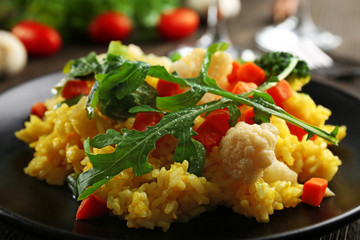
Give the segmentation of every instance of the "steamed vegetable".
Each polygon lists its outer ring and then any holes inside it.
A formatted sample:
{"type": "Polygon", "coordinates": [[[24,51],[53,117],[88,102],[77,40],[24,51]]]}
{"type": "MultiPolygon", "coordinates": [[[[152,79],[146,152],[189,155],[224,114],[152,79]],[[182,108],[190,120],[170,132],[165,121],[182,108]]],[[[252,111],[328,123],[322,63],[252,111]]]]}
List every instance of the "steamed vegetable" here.
{"type": "Polygon", "coordinates": [[[303,188],[302,202],[314,206],[319,206],[325,194],[327,188],[328,182],[326,179],[320,178],[311,178],[305,182],[303,188]]]}
{"type": "MultiPolygon", "coordinates": [[[[289,64],[291,60],[294,56],[292,54],[285,52],[268,52],[259,58],[254,61],[258,66],[264,69],[266,78],[268,79],[272,76],[280,74],[289,64]]],[[[310,81],[310,72],[309,68],[305,62],[300,60],[296,65],[292,72],[285,78],[290,84],[294,90],[300,90],[302,86],[310,81]]]]}
{"type": "Polygon", "coordinates": [[[121,133],[111,129],[106,132],[84,142],[84,148],[94,168],[80,174],[78,180],[79,200],[84,199],[124,169],[133,168],[134,175],[141,175],[149,172],[153,169],[147,161],[148,153],[155,148],[156,141],[165,135],[170,134],[179,139],[174,156],[174,161],[181,162],[185,159],[189,161],[189,172],[200,175],[202,171],[205,157],[205,150],[203,144],[193,139],[196,134],[192,127],[197,116],[220,109],[228,108],[229,112],[231,125],[237,122],[239,114],[236,106],[244,104],[254,108],[254,122],[269,122],[270,115],[274,115],[305,129],[309,133],[309,137],[315,134],[335,144],[339,141],[336,138],[336,129],[330,133],[310,125],[292,116],[276,105],[269,94],[262,92],[274,86],[282,79],[291,73],[297,63],[297,59],[293,58],[283,71],[276,76],[270,77],[268,81],[259,86],[257,90],[237,95],[229,92],[218,87],[214,79],[210,78],[207,73],[212,55],[216,52],[225,50],[228,45],[220,43],[212,45],[206,53],[199,76],[192,78],[182,78],[175,73],[171,74],[162,66],[152,66],[143,62],[132,62],[124,59],[117,53],[121,51],[121,46],[115,43],[109,46],[111,50],[102,64],[94,64],[93,69],[96,81],[88,97],[87,110],[91,117],[94,113],[94,109],[97,105],[102,111],[101,104],[115,102],[120,103],[129,96],[143,84],[146,76],[154,77],[178,84],[190,89],[184,93],[167,97],[156,97],[156,107],[138,105],[130,109],[128,114],[134,114],[140,112],[162,111],[165,115],[158,123],[141,132],[134,130],[123,129],[121,133]],[[110,145],[115,145],[115,152],[108,154],[92,154],[89,147],[101,148],[110,145]],[[221,99],[201,105],[196,105],[206,92],[221,96],[221,99]],[[95,74],[100,71],[103,74],[95,74]]]}
{"type": "Polygon", "coordinates": [[[267,93],[271,95],[271,96],[274,100],[277,106],[282,106],[283,102],[285,101],[293,95],[293,91],[291,87],[287,81],[285,80],[280,80],[275,86],[268,89],[267,92],[267,93]]]}

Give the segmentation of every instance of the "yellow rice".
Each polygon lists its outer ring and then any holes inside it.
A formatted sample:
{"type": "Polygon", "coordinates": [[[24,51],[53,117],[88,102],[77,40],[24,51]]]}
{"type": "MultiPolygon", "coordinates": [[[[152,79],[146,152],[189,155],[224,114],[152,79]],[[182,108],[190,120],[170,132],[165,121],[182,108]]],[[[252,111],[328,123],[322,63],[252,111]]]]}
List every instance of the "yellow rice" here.
{"type": "MultiPolygon", "coordinates": [[[[261,177],[254,183],[249,185],[233,179],[226,175],[222,169],[222,162],[219,156],[219,148],[215,147],[207,156],[202,178],[187,172],[188,162],[174,163],[172,157],[177,141],[171,137],[167,137],[158,148],[149,155],[149,162],[154,168],[153,172],[137,177],[132,173],[132,169],[126,169],[100,188],[96,192],[106,203],[113,214],[127,221],[127,226],[131,228],[151,228],[160,227],[166,232],[173,221],[186,222],[202,213],[219,205],[228,206],[238,213],[249,217],[253,217],[260,222],[267,222],[274,211],[296,206],[301,201],[302,187],[303,182],[313,176],[321,177],[331,180],[341,164],[340,159],[327,149],[327,143],[319,137],[314,141],[298,140],[296,136],[292,135],[284,121],[273,116],[271,121],[279,130],[278,142],[275,151],[277,159],[284,162],[299,175],[298,184],[285,181],[265,182],[261,177]]],[[[28,143],[35,151],[34,157],[24,170],[26,174],[56,185],[64,184],[67,175],[74,172],[79,173],[91,168],[91,164],[85,154],[83,147],[83,140],[104,132],[110,128],[118,130],[125,128],[131,129],[134,119],[131,118],[123,122],[114,121],[98,113],[94,119],[89,120],[84,109],[86,99],[82,98],[77,105],[69,107],[65,104],[55,110],[51,109],[53,105],[62,99],[51,99],[46,102],[49,110],[43,120],[31,114],[29,121],[25,123],[25,128],[15,133],[18,138],[28,143]]],[[[330,110],[316,105],[308,95],[296,93],[283,105],[285,110],[303,120],[324,129],[331,130],[334,126],[326,126],[325,122],[331,114],[330,110]]],[[[93,149],[94,153],[113,152],[113,147],[107,147],[103,149],[93,149]]],[[[160,62],[168,64],[165,59],[160,60],[153,56],[147,56],[147,61],[160,62]]],[[[341,126],[338,137],[343,138],[346,134],[346,128],[341,126]]],[[[134,56],[143,56],[139,49],[133,46],[134,56]]],[[[203,117],[198,117],[195,122],[195,128],[203,122],[203,117]]],[[[156,85],[157,79],[148,79],[152,85],[156,85]]],[[[225,61],[218,61],[221,65],[225,61]]],[[[211,67],[216,70],[216,66],[211,67]]]]}

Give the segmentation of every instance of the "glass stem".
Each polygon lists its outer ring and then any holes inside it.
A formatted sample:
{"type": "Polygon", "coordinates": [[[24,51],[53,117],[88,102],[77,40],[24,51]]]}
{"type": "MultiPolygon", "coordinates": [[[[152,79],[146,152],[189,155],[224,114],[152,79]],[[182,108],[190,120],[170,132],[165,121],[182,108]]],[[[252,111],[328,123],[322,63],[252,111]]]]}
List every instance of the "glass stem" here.
{"type": "Polygon", "coordinates": [[[298,23],[296,31],[298,31],[298,33],[302,35],[306,35],[307,33],[312,32],[316,29],[316,26],[313,21],[311,13],[311,5],[310,0],[302,0],[300,1],[299,10],[297,15],[298,21],[298,23]]]}
{"type": "Polygon", "coordinates": [[[230,39],[227,30],[225,17],[221,17],[221,15],[219,12],[219,0],[211,0],[209,6],[208,5],[207,22],[207,28],[205,34],[198,40],[197,45],[199,47],[206,48],[210,46],[212,44],[216,42],[226,42],[230,43],[230,39]]]}

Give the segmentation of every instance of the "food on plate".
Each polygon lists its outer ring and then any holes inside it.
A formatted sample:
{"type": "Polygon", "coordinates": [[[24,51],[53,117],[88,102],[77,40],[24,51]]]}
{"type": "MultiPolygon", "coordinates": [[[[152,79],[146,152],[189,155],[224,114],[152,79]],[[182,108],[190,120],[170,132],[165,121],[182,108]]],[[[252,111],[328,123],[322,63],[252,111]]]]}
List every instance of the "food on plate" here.
{"type": "Polygon", "coordinates": [[[331,181],[342,161],[328,149],[328,145],[337,144],[346,134],[346,126],[331,126],[325,123],[331,114],[330,110],[315,103],[309,95],[300,92],[301,87],[308,82],[310,74],[306,63],[287,53],[267,53],[252,63],[239,63],[225,51],[229,44],[217,43],[206,49],[196,49],[176,62],[172,62],[166,57],[145,54],[135,45],[126,46],[116,41],[110,43],[107,54],[97,55],[93,53],[79,59],[71,60],[64,68],[65,77],[53,88],[54,96],[45,101],[46,111],[42,118],[32,113],[24,128],[15,133],[18,138],[26,142],[35,150],[34,157],[24,169],[25,173],[55,185],[68,184],[73,193],[81,203],[77,216],[78,220],[110,214],[125,220],[130,228],[160,228],[166,232],[174,221],[186,222],[219,205],[227,206],[235,212],[262,222],[268,222],[274,211],[297,206],[302,201],[302,194],[317,193],[317,197],[303,202],[317,206],[323,197],[332,195],[330,189],[324,191],[327,185],[305,187],[304,183],[313,178],[331,181]]]}

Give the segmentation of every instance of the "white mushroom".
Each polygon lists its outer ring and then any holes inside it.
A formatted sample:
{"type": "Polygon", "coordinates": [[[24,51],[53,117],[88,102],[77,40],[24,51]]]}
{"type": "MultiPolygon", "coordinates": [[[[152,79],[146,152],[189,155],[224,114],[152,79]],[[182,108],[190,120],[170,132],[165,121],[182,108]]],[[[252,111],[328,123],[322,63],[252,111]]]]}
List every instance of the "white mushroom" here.
{"type": "Polygon", "coordinates": [[[26,65],[27,61],[27,53],[25,48],[21,41],[15,36],[9,32],[0,30],[0,75],[4,74],[5,75],[12,75],[18,73],[24,69],[26,65]]]}

